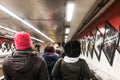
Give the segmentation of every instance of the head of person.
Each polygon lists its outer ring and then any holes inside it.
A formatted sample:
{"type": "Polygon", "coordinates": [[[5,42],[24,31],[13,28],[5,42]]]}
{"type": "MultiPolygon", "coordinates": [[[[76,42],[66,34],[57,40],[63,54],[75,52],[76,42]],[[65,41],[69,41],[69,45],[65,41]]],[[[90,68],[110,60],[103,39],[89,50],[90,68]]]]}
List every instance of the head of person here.
{"type": "Polygon", "coordinates": [[[23,32],[18,32],[14,37],[15,48],[18,50],[24,50],[28,49],[32,47],[32,42],[31,41],[30,34],[26,32],[21,31],[23,32]]]}
{"type": "Polygon", "coordinates": [[[80,53],[81,53],[80,42],[76,40],[71,41],[67,42],[64,46],[65,56],[71,57],[72,58],[79,57],[80,53]]]}
{"type": "Polygon", "coordinates": [[[44,51],[46,54],[50,54],[55,53],[55,49],[53,45],[47,45],[44,50],[44,51]]]}

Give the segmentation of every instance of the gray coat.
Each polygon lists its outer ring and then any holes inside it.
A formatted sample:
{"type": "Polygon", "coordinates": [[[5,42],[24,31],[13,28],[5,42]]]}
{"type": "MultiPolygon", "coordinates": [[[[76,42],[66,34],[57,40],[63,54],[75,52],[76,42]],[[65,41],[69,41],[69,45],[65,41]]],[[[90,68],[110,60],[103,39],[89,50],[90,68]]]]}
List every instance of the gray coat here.
{"type": "Polygon", "coordinates": [[[49,80],[47,68],[46,64],[43,59],[37,56],[37,55],[32,52],[34,51],[14,51],[16,52],[12,53],[12,55],[8,56],[4,59],[3,66],[3,73],[6,79],[7,80],[49,80]]]}

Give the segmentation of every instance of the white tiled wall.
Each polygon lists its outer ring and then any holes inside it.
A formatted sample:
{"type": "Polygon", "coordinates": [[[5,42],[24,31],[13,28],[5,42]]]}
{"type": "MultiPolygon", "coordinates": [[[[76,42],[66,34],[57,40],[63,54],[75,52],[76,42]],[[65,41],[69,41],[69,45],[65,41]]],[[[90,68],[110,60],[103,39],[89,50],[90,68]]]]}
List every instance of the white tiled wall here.
{"type": "Polygon", "coordinates": [[[120,80],[120,53],[116,50],[114,59],[112,67],[111,65],[110,65],[103,51],[102,51],[100,60],[99,62],[96,56],[95,52],[93,52],[93,60],[90,56],[90,54],[88,57],[83,55],[80,55],[80,57],[86,60],[89,65],[90,68],[94,70],[95,70],[96,74],[102,78],[101,80],[120,80]]]}

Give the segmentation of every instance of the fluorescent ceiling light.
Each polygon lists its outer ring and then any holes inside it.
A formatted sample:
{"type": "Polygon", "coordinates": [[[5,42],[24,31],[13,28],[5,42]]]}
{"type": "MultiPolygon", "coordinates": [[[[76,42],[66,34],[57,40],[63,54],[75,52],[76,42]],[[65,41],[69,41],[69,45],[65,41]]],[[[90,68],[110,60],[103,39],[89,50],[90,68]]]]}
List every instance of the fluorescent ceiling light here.
{"type": "Polygon", "coordinates": [[[38,41],[43,43],[44,41],[41,40],[34,37],[31,37],[31,39],[38,41]]]}
{"type": "Polygon", "coordinates": [[[39,30],[37,29],[31,24],[24,20],[20,17],[15,14],[6,8],[4,6],[0,5],[0,10],[4,11],[6,13],[12,17],[20,21],[26,25],[34,30],[46,38],[52,42],[55,42],[53,40],[43,33],[39,30]]]}
{"type": "Polygon", "coordinates": [[[65,38],[68,38],[67,34],[66,36],[65,34],[65,38]]]}
{"type": "Polygon", "coordinates": [[[65,34],[69,34],[70,28],[66,28],[65,30],[65,34]]]}
{"type": "MultiPolygon", "coordinates": [[[[19,32],[12,29],[5,27],[0,25],[0,28],[7,30],[14,33],[18,33],[19,32]]],[[[32,39],[43,43],[44,41],[38,39],[33,37],[30,38],[32,39]]],[[[8,35],[4,35],[7,37],[8,37],[8,35]]],[[[10,36],[9,35],[9,37],[10,37],[10,36]]]]}
{"type": "Polygon", "coordinates": [[[68,3],[67,6],[67,11],[66,15],[67,17],[66,16],[67,21],[71,21],[74,8],[74,4],[72,3],[68,3]]]}
{"type": "Polygon", "coordinates": [[[9,35],[0,35],[0,37],[8,38],[12,38],[13,40],[13,36],[9,35]]]}
{"type": "Polygon", "coordinates": [[[5,37],[14,38],[13,36],[9,35],[5,35],[5,37]]]}
{"type": "Polygon", "coordinates": [[[67,39],[64,39],[65,44],[67,41],[67,39]]]}
{"type": "Polygon", "coordinates": [[[0,28],[7,30],[14,33],[16,33],[18,32],[14,30],[6,27],[0,25],[0,28]]]}

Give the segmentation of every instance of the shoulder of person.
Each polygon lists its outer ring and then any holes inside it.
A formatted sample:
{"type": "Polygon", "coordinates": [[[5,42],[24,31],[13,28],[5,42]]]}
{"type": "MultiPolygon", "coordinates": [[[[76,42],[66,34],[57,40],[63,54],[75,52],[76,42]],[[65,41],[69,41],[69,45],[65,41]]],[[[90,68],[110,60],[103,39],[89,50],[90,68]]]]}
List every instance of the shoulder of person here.
{"type": "Polygon", "coordinates": [[[55,53],[54,54],[54,55],[59,56],[59,54],[55,53]]]}
{"type": "Polygon", "coordinates": [[[63,59],[64,58],[59,58],[58,61],[62,61],[63,59]]]}
{"type": "Polygon", "coordinates": [[[61,63],[63,59],[64,58],[59,58],[56,63],[61,63]]]}
{"type": "Polygon", "coordinates": [[[34,56],[36,59],[37,60],[41,62],[44,62],[45,61],[43,57],[43,55],[34,55],[34,56]]]}
{"type": "Polygon", "coordinates": [[[83,59],[79,58],[79,62],[80,61],[83,63],[88,63],[84,60],[86,59],[83,59]]]}

